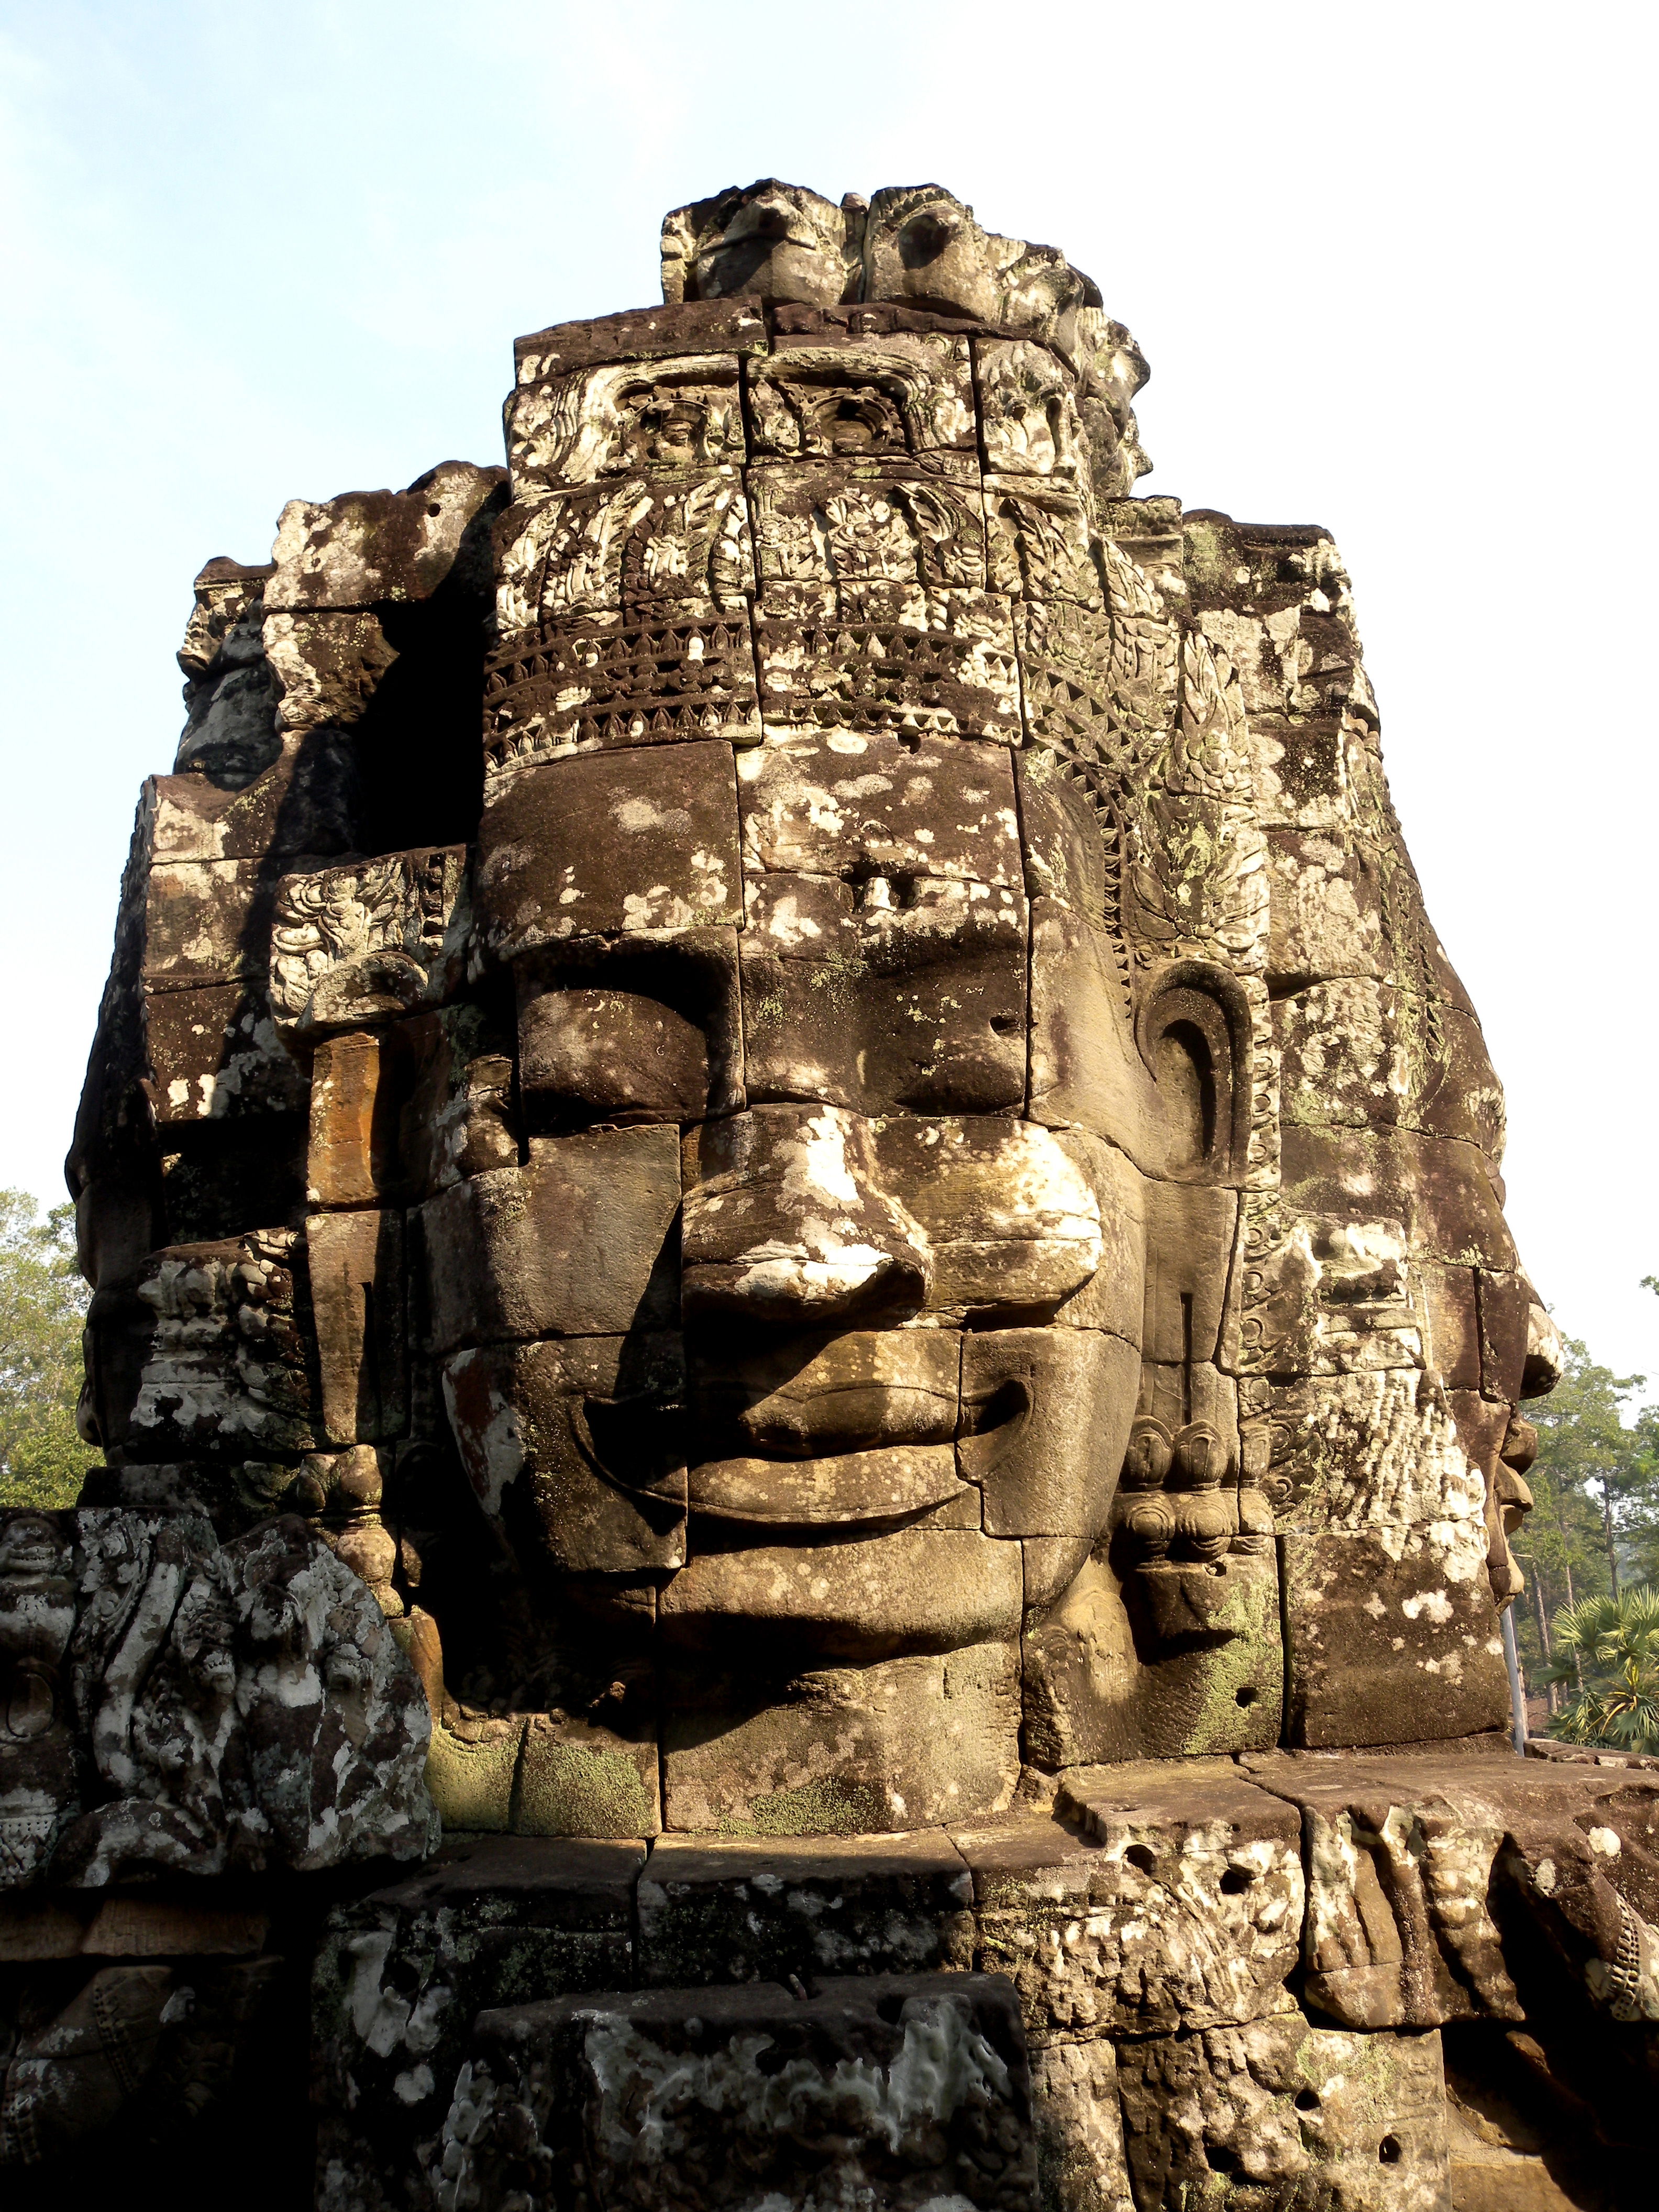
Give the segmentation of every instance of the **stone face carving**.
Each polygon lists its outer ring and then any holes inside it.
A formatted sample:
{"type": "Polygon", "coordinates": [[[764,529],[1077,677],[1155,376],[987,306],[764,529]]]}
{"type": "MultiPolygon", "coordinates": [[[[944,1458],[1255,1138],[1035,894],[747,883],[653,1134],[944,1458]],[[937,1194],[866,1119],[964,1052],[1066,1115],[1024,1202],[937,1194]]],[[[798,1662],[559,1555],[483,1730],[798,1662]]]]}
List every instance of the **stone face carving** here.
{"type": "MultiPolygon", "coordinates": [[[[1643,2008],[1651,1904],[1561,1843],[1561,1783],[1495,1785],[1508,1706],[1498,1629],[1533,1442],[1520,1406],[1553,1382],[1558,1349],[1503,1219],[1503,1103],[1473,1011],[1430,926],[1388,793],[1346,576],[1329,537],[1138,497],[1139,351],[1057,250],[994,234],[933,185],[833,202],[771,179],[676,210],[663,228],[664,303],[520,339],[501,471],[445,462],[405,489],[289,504],[269,568],[209,564],[183,651],[189,718],[174,772],[145,787],[70,1169],[93,1299],[82,1432],[104,1455],[80,1525],[25,1522],[9,1539],[0,1636],[18,1685],[5,1783],[15,1882],[242,1867],[252,1820],[271,1867],[422,1848],[417,1768],[465,1856],[337,1917],[318,1984],[325,2203],[793,2202],[1084,2205],[1206,2202],[1437,2203],[1446,2172],[1449,2039],[1539,2027],[1516,1943],[1548,1952],[1574,2006],[1643,2008]],[[169,1595],[155,1645],[87,1642],[76,1560],[118,1522],[169,1595]],[[292,1753],[280,1791],[260,1730],[292,1753]]],[[[1646,1817],[1595,1821],[1636,1866],[1646,1817]]]]}

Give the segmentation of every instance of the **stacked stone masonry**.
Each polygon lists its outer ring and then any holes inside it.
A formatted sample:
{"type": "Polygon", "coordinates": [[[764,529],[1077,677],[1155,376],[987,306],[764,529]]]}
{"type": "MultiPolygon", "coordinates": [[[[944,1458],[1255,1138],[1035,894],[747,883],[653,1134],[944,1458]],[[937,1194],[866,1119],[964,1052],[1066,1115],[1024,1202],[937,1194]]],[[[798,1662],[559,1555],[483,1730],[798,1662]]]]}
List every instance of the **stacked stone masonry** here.
{"type": "Polygon", "coordinates": [[[1503,1102],[1474,1011],[1432,931],[1389,797],[1346,576],[1329,536],[1138,496],[1139,350],[1060,253],[992,234],[933,185],[833,203],[771,179],[669,216],[661,305],[521,338],[501,469],[446,461],[409,486],[285,507],[270,564],[208,563],[181,653],[188,717],[173,770],[144,786],[70,1169],[91,1303],[82,1433],[100,1456],[75,1515],[11,1515],[0,1530],[0,1638],[14,1685],[0,1766],[0,1957],[14,2032],[0,2155],[49,2179],[137,2142],[143,2083],[200,2075],[194,2119],[144,2119],[156,2142],[240,2127],[261,2067],[300,2073],[310,1974],[317,2203],[333,2212],[427,2207],[1386,2208],[1620,2204],[1651,2144],[1659,1780],[1512,1757],[1501,1626],[1534,1439],[1522,1407],[1555,1381],[1558,1342],[1503,1219],[1503,1102]],[[91,1968],[115,1910],[149,1929],[91,1968]],[[213,2020],[213,2065],[185,2052],[183,2022],[213,2020]]]}

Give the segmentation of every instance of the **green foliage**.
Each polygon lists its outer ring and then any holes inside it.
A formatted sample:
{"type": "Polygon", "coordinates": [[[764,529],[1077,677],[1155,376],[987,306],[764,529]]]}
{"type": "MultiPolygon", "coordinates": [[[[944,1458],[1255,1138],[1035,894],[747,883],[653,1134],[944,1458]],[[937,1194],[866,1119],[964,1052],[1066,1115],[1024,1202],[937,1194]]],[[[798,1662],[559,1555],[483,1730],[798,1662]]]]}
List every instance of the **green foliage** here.
{"type": "Polygon", "coordinates": [[[27,1193],[0,1190],[0,1509],[28,1506],[52,1510],[74,1504],[87,1465],[95,1457],[76,1433],[75,1413],[82,1382],[81,1330],[88,1294],[76,1269],[72,1206],[65,1203],[37,1221],[35,1202],[27,1193]]]}
{"type": "Polygon", "coordinates": [[[1551,1719],[1548,1733],[1559,1740],[1650,1755],[1659,1751],[1659,1590],[1640,1586],[1594,1595],[1555,1614],[1552,1638],[1557,1657],[1546,1679],[1574,1687],[1563,1710],[1551,1719]]]}
{"type": "Polygon", "coordinates": [[[1581,1340],[1565,1340],[1563,1379],[1549,1397],[1528,1401],[1522,1410],[1539,1431],[1538,1456],[1527,1477],[1534,1506],[1510,1544],[1530,1587],[1516,1607],[1515,1623],[1522,1666],[1529,1683],[1541,1683],[1548,1664],[1547,1614],[1613,1587],[1607,1542],[1608,1515],[1613,1515],[1616,1553],[1620,1516],[1635,1511],[1644,1483],[1651,1492],[1653,1474],[1640,1430],[1623,1425],[1624,1404],[1644,1378],[1621,1376],[1593,1361],[1581,1340]]]}

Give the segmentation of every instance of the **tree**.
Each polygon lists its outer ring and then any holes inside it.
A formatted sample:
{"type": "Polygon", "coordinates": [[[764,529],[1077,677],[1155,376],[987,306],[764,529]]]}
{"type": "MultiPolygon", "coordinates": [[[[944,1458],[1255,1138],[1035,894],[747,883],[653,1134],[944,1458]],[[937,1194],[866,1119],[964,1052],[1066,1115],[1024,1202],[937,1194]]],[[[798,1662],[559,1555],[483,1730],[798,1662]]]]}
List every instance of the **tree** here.
{"type": "Polygon", "coordinates": [[[72,1206],[63,1204],[37,1221],[35,1200],[25,1191],[0,1189],[0,1508],[30,1506],[52,1510],[74,1504],[88,1462],[94,1456],[76,1434],[74,1415],[82,1378],[81,1334],[88,1294],[76,1269],[72,1206]]]}
{"type": "Polygon", "coordinates": [[[1650,1755],[1659,1751],[1659,1590],[1629,1585],[1622,1589],[1598,1594],[1556,1613],[1553,1638],[1558,1656],[1550,1673],[1557,1685],[1573,1680],[1575,1686],[1562,1711],[1552,1719],[1548,1732],[1558,1739],[1650,1755]]]}
{"type": "Polygon", "coordinates": [[[1538,1455],[1528,1476],[1534,1507],[1511,1542],[1529,1589],[1516,1607],[1516,1628],[1522,1664],[1528,1679],[1545,1682],[1550,1711],[1555,1712],[1562,1701],[1552,1670],[1552,1614],[1617,1585],[1620,1521],[1634,1491],[1653,1469],[1639,1431],[1623,1426],[1622,1402],[1644,1379],[1619,1376],[1592,1361],[1583,1342],[1566,1338],[1562,1381],[1547,1398],[1528,1402],[1525,1411],[1539,1431],[1538,1455]]]}

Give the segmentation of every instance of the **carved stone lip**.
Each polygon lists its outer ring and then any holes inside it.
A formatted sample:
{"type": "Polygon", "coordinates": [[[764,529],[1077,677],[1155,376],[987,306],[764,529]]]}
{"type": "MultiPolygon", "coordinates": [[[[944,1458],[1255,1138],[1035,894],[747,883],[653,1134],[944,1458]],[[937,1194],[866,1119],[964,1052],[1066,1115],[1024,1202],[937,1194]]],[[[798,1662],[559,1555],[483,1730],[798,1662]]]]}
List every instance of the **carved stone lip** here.
{"type": "MultiPolygon", "coordinates": [[[[884,1381],[860,1380],[854,1382],[836,1382],[808,1393],[781,1392],[726,1414],[732,1441],[760,1458],[795,1459],[949,1443],[957,1433],[959,1396],[956,1390],[933,1390],[884,1381]]],[[[702,1399],[707,1413],[726,1412],[713,1392],[702,1399]]]]}
{"type": "Polygon", "coordinates": [[[713,1518],[761,1525],[842,1525],[905,1519],[972,1490],[957,1474],[954,1444],[947,1443],[890,1446],[809,1460],[743,1457],[707,1462],[689,1470],[688,1502],[691,1512],[713,1518]]]}

